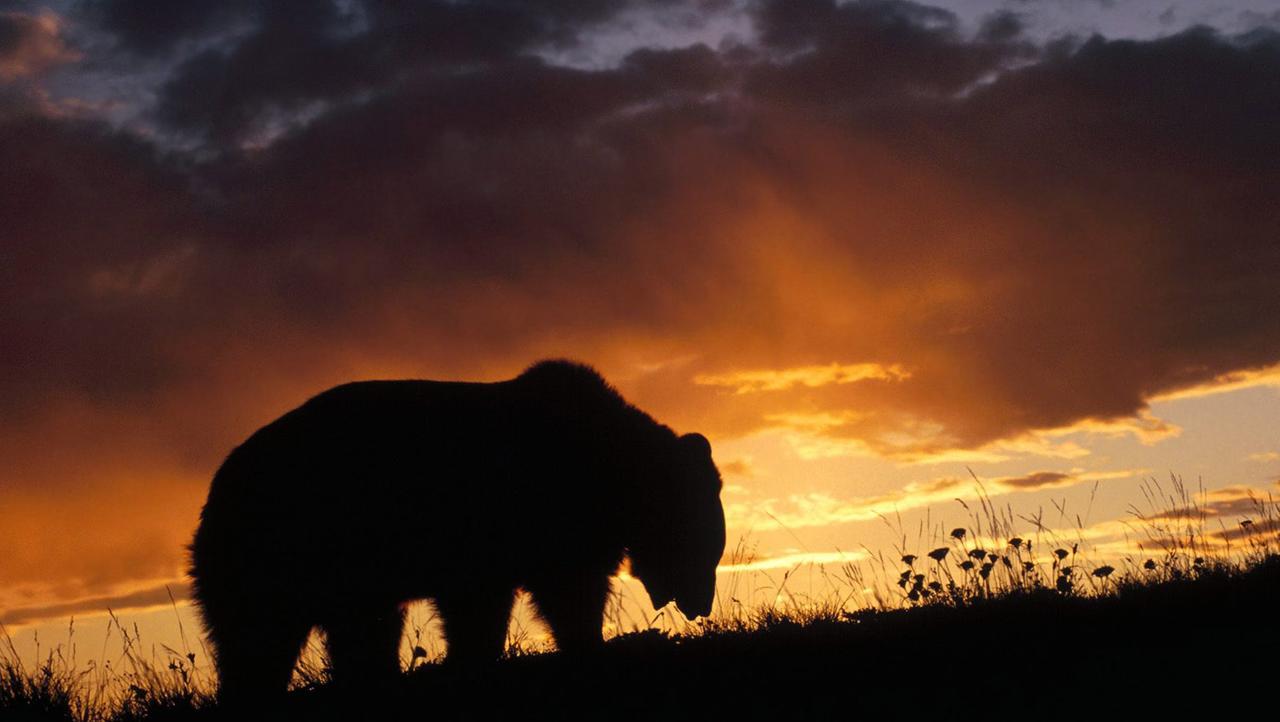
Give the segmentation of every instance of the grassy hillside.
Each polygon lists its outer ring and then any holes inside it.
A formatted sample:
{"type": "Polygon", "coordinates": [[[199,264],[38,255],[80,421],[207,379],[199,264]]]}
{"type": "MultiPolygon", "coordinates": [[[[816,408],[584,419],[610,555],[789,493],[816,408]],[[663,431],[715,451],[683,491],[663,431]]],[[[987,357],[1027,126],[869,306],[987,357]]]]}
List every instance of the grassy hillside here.
{"type": "MultiPolygon", "coordinates": [[[[800,622],[784,617],[760,618],[751,629],[713,629],[695,637],[673,640],[654,633],[627,636],[610,643],[597,660],[577,661],[547,655],[511,660],[481,679],[460,679],[441,669],[427,669],[406,679],[388,709],[407,711],[406,718],[437,707],[466,710],[476,718],[529,715],[583,718],[687,718],[695,708],[729,719],[854,718],[885,715],[915,719],[1088,717],[1124,706],[1134,710],[1177,712],[1208,701],[1219,701],[1222,716],[1246,704],[1250,696],[1274,699],[1280,643],[1280,558],[1271,558],[1245,571],[1205,569],[1181,580],[1123,586],[1103,598],[1044,590],[971,601],[800,622]]],[[[309,700],[299,695],[299,708],[324,709],[322,693],[309,700]]]]}
{"type": "MultiPolygon", "coordinates": [[[[262,714],[291,719],[485,719],[509,716],[532,717],[687,719],[699,709],[723,718],[937,718],[1064,719],[1114,713],[1121,708],[1176,717],[1210,704],[1224,717],[1258,702],[1273,711],[1280,649],[1280,557],[1270,556],[1238,568],[1204,563],[1157,581],[1120,580],[1101,597],[1045,587],[984,597],[955,598],[892,611],[811,614],[805,619],[770,612],[708,627],[696,636],[669,637],[656,631],[620,636],[589,660],[540,653],[505,660],[483,673],[462,674],[431,664],[403,677],[393,688],[346,698],[324,685],[294,691],[283,709],[262,714]]],[[[0,688],[0,720],[136,719],[167,720],[226,718],[201,695],[172,682],[175,669],[156,671],[150,689],[138,685],[107,706],[86,707],[82,689],[55,668],[21,671],[10,665],[0,688]]]]}

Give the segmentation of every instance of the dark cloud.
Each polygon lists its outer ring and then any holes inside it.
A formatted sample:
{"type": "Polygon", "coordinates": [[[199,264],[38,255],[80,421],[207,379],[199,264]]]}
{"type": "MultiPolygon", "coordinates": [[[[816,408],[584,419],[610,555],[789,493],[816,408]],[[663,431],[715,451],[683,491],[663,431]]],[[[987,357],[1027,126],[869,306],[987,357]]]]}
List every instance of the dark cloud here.
{"type": "Polygon", "coordinates": [[[373,81],[384,50],[347,37],[344,29],[355,20],[340,11],[334,2],[299,1],[266,3],[259,13],[261,25],[241,39],[217,44],[184,61],[160,91],[160,101],[155,112],[162,121],[177,128],[207,134],[221,140],[236,140],[243,134],[257,129],[256,124],[267,110],[292,111],[308,101],[333,99],[366,87],[373,81]]]}
{"type": "Polygon", "coordinates": [[[1275,505],[1265,493],[1246,487],[1232,486],[1209,492],[1205,499],[1194,505],[1175,506],[1171,508],[1145,517],[1154,520],[1159,519],[1180,520],[1203,519],[1211,520],[1221,517],[1232,519],[1248,518],[1258,520],[1268,516],[1268,508],[1275,505]]]}
{"type": "Polygon", "coordinates": [[[160,91],[155,113],[160,121],[173,128],[222,141],[239,141],[267,131],[280,116],[314,105],[340,103],[359,95],[379,92],[415,76],[452,73],[495,62],[507,62],[533,51],[574,46],[582,32],[636,7],[669,5],[661,0],[589,0],[573,3],[519,0],[428,0],[417,2],[311,0],[167,3],[144,0],[112,0],[99,8],[98,19],[127,48],[142,55],[169,50],[181,39],[202,39],[202,49],[179,64],[160,91]]]}
{"type": "Polygon", "coordinates": [[[115,36],[127,50],[140,53],[166,52],[181,40],[258,32],[283,40],[294,40],[327,26],[330,35],[352,35],[367,31],[408,44],[431,46],[427,52],[461,51],[458,57],[472,58],[522,46],[516,39],[540,36],[546,39],[571,40],[576,28],[602,20],[636,3],[628,0],[584,0],[567,3],[550,0],[474,0],[467,2],[428,0],[401,2],[393,0],[275,0],[194,0],[177,4],[160,0],[104,0],[88,4],[86,14],[115,36]],[[329,25],[337,17],[347,22],[346,30],[329,25]],[[452,33],[440,23],[452,23],[452,33]]]}
{"type": "Polygon", "coordinates": [[[186,178],[163,166],[154,149],[134,138],[110,131],[99,124],[74,122],[28,115],[0,122],[0,216],[6,218],[0,233],[0,299],[5,335],[11,340],[0,349],[0,370],[12,380],[0,384],[0,401],[15,415],[48,402],[51,393],[74,392],[107,398],[131,388],[155,388],[174,368],[163,352],[165,337],[189,323],[192,308],[158,308],[175,289],[164,276],[180,273],[182,269],[160,267],[176,263],[199,224],[192,214],[186,178]]]}
{"type": "Polygon", "coordinates": [[[0,624],[11,625],[18,625],[45,619],[80,615],[86,613],[100,613],[107,610],[120,611],[129,609],[151,607],[164,604],[184,601],[190,598],[190,590],[184,583],[174,585],[162,585],[125,594],[87,598],[73,601],[47,605],[10,608],[0,615],[0,624]]]}
{"type": "Polygon", "coordinates": [[[1268,550],[1280,541],[1280,520],[1270,518],[1255,521],[1251,518],[1247,524],[1238,523],[1233,527],[1229,527],[1216,530],[1209,534],[1210,538],[1238,545],[1243,545],[1247,549],[1259,551],[1268,550]]]}
{"type": "Polygon", "coordinates": [[[1038,472],[1023,476],[1000,479],[1000,484],[1009,487],[1022,490],[1056,486],[1077,477],[1075,475],[1058,472],[1038,472]]]}
{"type": "Polygon", "coordinates": [[[1024,22],[1020,15],[1014,12],[1006,11],[1000,11],[992,14],[983,19],[978,36],[979,39],[988,43],[1008,43],[1020,40],[1025,28],[1024,22]]]}
{"type": "MultiPolygon", "coordinates": [[[[969,36],[948,12],[902,2],[758,4],[759,42],[634,51],[615,66],[590,70],[562,67],[529,54],[639,8],[633,3],[364,3],[356,20],[348,4],[195,4],[149,17],[137,3],[102,3],[102,21],[133,54],[172,55],[179,66],[159,87],[156,113],[173,127],[202,136],[199,152],[32,107],[0,116],[0,399],[6,410],[0,455],[16,489],[85,490],[139,477],[132,502],[196,506],[206,477],[232,443],[321,387],[363,376],[506,377],[541,355],[576,355],[595,362],[634,400],[677,426],[723,437],[781,424],[891,455],[974,447],[1037,429],[1132,416],[1154,394],[1280,361],[1276,184],[1280,179],[1280,42],[1263,32],[1232,39],[1202,29],[1154,41],[1077,40],[1032,47],[1005,18],[969,36]],[[831,364],[899,364],[905,373],[747,389],[693,383],[697,376],[831,364]]],[[[147,569],[178,568],[186,523],[165,528],[147,569]]],[[[83,572],[60,558],[29,554],[0,575],[83,572]]],[[[97,562],[113,552],[72,527],[66,546],[97,562]]],[[[1006,483],[1028,488],[1067,480],[1042,474],[1006,483]]]]}
{"type": "Polygon", "coordinates": [[[838,3],[833,0],[769,0],[758,5],[757,20],[761,38],[776,61],[764,63],[751,74],[754,91],[764,96],[808,105],[810,111],[847,116],[882,111],[885,104],[899,108],[904,100],[924,98],[949,98],[1017,59],[1033,54],[1033,48],[1022,41],[1017,24],[1009,19],[991,21],[976,38],[963,35],[956,15],[939,8],[893,0],[838,3]]]}
{"type": "MultiPolygon", "coordinates": [[[[740,431],[777,410],[881,409],[830,428],[831,433],[861,438],[918,421],[945,429],[932,443],[969,445],[1035,428],[1130,414],[1152,393],[1277,360],[1271,272],[1280,262],[1264,235],[1276,212],[1265,196],[1276,173],[1277,42],[1240,42],[1197,31],[1154,42],[1092,40],[968,88],[1011,61],[1030,58],[1011,30],[968,39],[948,12],[905,3],[811,3],[787,13],[767,2],[758,12],[766,52],[754,59],[733,49],[641,50],[608,71],[573,70],[527,57],[502,58],[463,69],[435,60],[363,103],[333,109],[261,151],[228,157],[185,176],[141,143],[47,120],[10,130],[8,152],[62,142],[25,158],[41,158],[46,186],[23,183],[24,210],[16,232],[52,239],[47,250],[9,267],[22,284],[59,288],[56,301],[94,305],[133,286],[177,294],[163,314],[152,303],[114,301],[100,324],[103,348],[82,344],[93,366],[30,357],[10,378],[61,376],[93,389],[159,382],[177,364],[155,352],[110,363],[113,338],[132,338],[128,348],[163,348],[185,334],[229,334],[232,323],[306,325],[390,348],[403,347],[381,327],[347,328],[373,309],[421,323],[421,337],[502,336],[513,349],[546,334],[586,338],[604,326],[740,348],[739,367],[868,360],[906,363],[912,378],[771,393],[725,405],[721,389],[695,389],[688,408],[730,406],[740,431]],[[774,263],[772,241],[749,236],[768,225],[792,233],[786,264],[774,263]],[[482,287],[493,305],[521,304],[521,315],[502,316],[473,298],[482,287]],[[803,316],[804,305],[843,312],[803,316]],[[879,55],[874,43],[892,43],[897,54],[879,55]]],[[[347,26],[336,6],[278,35],[286,55],[347,26]]],[[[76,315],[55,308],[24,316],[26,349],[50,349],[76,315]]],[[[263,98],[325,96],[284,72],[263,98]]],[[[585,15],[538,17],[554,25],[600,18],[604,5],[585,15]]],[[[238,103],[213,101],[210,108],[231,113],[238,103]]]]}
{"type": "Polygon", "coordinates": [[[185,0],[181,2],[170,2],[166,0],[102,0],[85,4],[85,14],[119,39],[120,44],[130,52],[146,55],[167,52],[180,42],[193,38],[226,32],[234,23],[247,21],[254,13],[257,3],[252,0],[185,0]]]}

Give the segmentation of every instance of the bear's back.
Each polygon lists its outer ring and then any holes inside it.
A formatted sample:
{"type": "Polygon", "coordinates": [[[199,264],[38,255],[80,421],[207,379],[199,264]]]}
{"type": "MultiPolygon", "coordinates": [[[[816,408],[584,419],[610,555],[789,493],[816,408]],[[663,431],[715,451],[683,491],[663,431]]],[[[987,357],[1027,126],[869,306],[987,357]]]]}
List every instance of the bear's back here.
{"type": "Polygon", "coordinates": [[[421,493],[446,503],[457,485],[441,482],[464,473],[492,475],[502,459],[489,447],[535,411],[518,401],[504,384],[455,383],[421,380],[356,381],[326,390],[256,431],[230,454],[214,477],[208,503],[216,505],[225,494],[239,504],[249,502],[329,514],[351,513],[365,503],[384,504],[383,495],[421,493]]]}
{"type": "Polygon", "coordinates": [[[590,368],[566,362],[542,362],[512,380],[488,383],[403,380],[353,382],[324,391],[261,429],[233,451],[215,477],[208,497],[202,534],[231,534],[256,542],[267,536],[289,547],[342,544],[368,539],[380,544],[400,540],[389,528],[418,528],[417,542],[449,546],[476,542],[479,537],[499,537],[514,542],[550,521],[575,529],[626,498],[610,468],[644,463],[645,449],[673,434],[627,403],[590,368]],[[622,453],[631,459],[620,465],[622,453]]]}

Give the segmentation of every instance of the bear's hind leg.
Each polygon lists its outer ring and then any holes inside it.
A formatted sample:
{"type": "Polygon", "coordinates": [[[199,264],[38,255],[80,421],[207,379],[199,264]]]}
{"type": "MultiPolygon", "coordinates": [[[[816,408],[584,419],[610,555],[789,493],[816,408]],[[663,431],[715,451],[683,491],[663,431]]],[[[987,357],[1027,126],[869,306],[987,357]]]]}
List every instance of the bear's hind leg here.
{"type": "Polygon", "coordinates": [[[336,684],[357,686],[373,683],[385,683],[396,679],[401,672],[399,654],[404,622],[404,610],[396,604],[383,607],[345,612],[321,624],[326,634],[326,642],[333,678],[336,684]]]}
{"type": "Polygon", "coordinates": [[[258,612],[250,612],[240,619],[211,619],[206,615],[219,681],[218,698],[221,704],[255,706],[283,698],[291,679],[295,664],[310,631],[310,625],[282,616],[268,616],[258,612]]]}
{"type": "Polygon", "coordinates": [[[435,598],[435,606],[442,623],[447,646],[446,663],[452,666],[472,667],[497,661],[503,654],[514,598],[514,589],[485,589],[473,588],[440,595],[435,598]]]}
{"type": "Polygon", "coordinates": [[[579,577],[543,580],[531,585],[529,589],[539,614],[550,628],[558,649],[563,652],[574,654],[599,648],[603,643],[602,629],[604,608],[609,592],[608,575],[588,575],[579,577]]]}

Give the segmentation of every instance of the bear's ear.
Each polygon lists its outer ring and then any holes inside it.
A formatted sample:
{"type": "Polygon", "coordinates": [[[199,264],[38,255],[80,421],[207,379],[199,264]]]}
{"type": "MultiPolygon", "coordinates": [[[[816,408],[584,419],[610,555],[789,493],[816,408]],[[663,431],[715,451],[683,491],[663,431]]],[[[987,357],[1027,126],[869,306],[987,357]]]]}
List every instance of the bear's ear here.
{"type": "Polygon", "coordinates": [[[695,456],[710,458],[712,453],[711,445],[706,437],[698,433],[689,433],[679,437],[679,442],[684,449],[695,456]]]}

